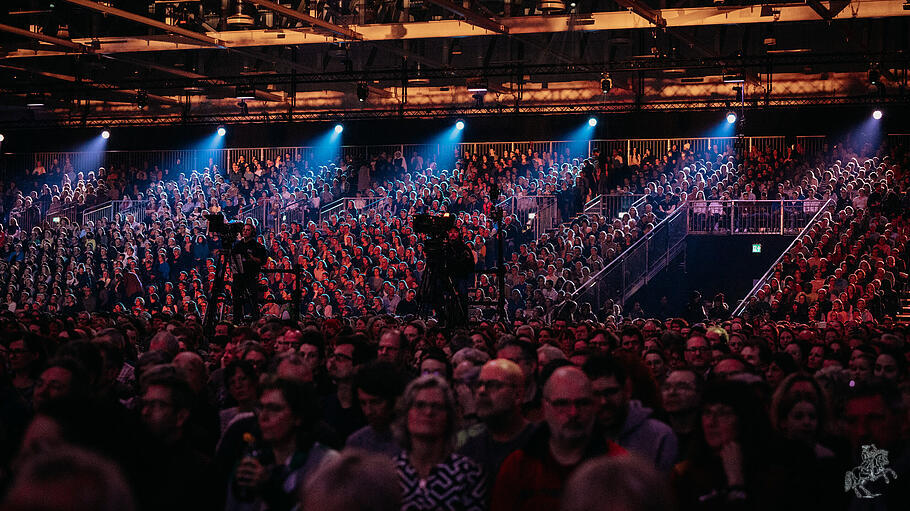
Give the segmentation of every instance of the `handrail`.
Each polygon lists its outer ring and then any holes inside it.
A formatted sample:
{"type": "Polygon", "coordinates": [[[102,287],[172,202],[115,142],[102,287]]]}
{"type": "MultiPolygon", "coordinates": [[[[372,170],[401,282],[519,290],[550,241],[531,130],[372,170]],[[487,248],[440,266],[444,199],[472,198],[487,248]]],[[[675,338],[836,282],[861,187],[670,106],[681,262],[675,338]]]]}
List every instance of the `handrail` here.
{"type": "Polygon", "coordinates": [[[588,281],[578,287],[571,297],[574,300],[589,288],[596,284],[602,276],[606,274],[617,266],[622,264],[625,254],[630,253],[641,245],[654,237],[659,230],[666,228],[670,221],[678,216],[688,209],[688,203],[683,201],[675,211],[660,221],[651,232],[641,237],[615,257],[600,270],[589,278],[588,281]]]}
{"type": "Polygon", "coordinates": [[[732,316],[738,316],[743,313],[750,297],[755,295],[759,289],[761,289],[773,273],[775,268],[790,251],[797,242],[802,240],[811,228],[819,221],[821,216],[834,204],[834,199],[829,198],[818,210],[811,220],[803,229],[800,234],[796,236],[789,246],[779,256],[760,279],[756,283],[740,302],[734,310],[732,316]]]}

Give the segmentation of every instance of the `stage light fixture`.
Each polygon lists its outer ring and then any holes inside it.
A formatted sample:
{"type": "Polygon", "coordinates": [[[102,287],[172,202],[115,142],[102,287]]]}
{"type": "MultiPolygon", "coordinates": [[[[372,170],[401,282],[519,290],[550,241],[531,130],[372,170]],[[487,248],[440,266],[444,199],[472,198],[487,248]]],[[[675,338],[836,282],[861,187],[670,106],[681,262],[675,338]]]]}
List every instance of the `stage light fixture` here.
{"type": "Polygon", "coordinates": [[[736,112],[730,111],[726,113],[726,119],[727,123],[732,124],[736,123],[737,117],[736,112]]]}
{"type": "Polygon", "coordinates": [[[344,127],[340,124],[336,124],[334,128],[334,133],[339,134],[343,131],[344,127]]]}
{"type": "Polygon", "coordinates": [[[358,83],[356,92],[359,102],[363,102],[367,99],[369,92],[368,88],[366,84],[361,82],[362,83],[358,83]]]}
{"type": "Polygon", "coordinates": [[[462,120],[458,120],[457,122],[456,120],[455,126],[456,130],[463,130],[465,127],[465,122],[462,120]]]}
{"type": "Polygon", "coordinates": [[[605,73],[602,77],[600,81],[602,92],[605,94],[609,93],[613,86],[613,82],[609,75],[605,73]]]}
{"type": "Polygon", "coordinates": [[[590,117],[587,122],[590,127],[594,127],[596,126],[598,122],[596,118],[594,117],[590,117]]]}
{"type": "Polygon", "coordinates": [[[227,131],[225,127],[221,126],[220,125],[217,129],[217,134],[219,137],[223,137],[226,135],[227,131]]]}
{"type": "Polygon", "coordinates": [[[248,116],[249,114],[249,109],[248,105],[245,100],[240,100],[237,104],[237,105],[240,110],[240,115],[244,116],[248,116]]]}
{"type": "Polygon", "coordinates": [[[2,134],[0,134],[0,142],[3,142],[5,140],[5,136],[2,134]]]}
{"type": "Polygon", "coordinates": [[[111,135],[110,131],[107,129],[103,129],[101,133],[101,137],[104,139],[109,139],[111,135]]]}
{"type": "Polygon", "coordinates": [[[883,116],[883,112],[880,110],[877,109],[873,112],[872,117],[876,120],[880,120],[883,116]]]}

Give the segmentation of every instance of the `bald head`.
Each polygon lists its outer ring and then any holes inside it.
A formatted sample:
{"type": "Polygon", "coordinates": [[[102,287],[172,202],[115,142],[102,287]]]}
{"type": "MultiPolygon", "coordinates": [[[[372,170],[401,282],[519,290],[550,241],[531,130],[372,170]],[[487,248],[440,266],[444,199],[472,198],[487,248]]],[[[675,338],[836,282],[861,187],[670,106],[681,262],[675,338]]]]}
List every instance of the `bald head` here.
{"type": "Polygon", "coordinates": [[[522,384],[524,376],[520,367],[515,363],[507,359],[495,359],[485,363],[481,370],[481,380],[486,376],[495,376],[512,384],[518,386],[522,384]]]}
{"type": "Polygon", "coordinates": [[[520,415],[521,406],[524,394],[524,375],[521,368],[515,363],[507,359],[493,359],[482,366],[477,383],[476,403],[477,415],[490,426],[494,428],[510,419],[520,415]]]}
{"type": "Polygon", "coordinates": [[[556,394],[560,394],[568,392],[575,393],[579,392],[591,394],[591,384],[590,380],[581,369],[574,366],[564,366],[555,370],[545,384],[543,392],[545,397],[549,399],[556,394]]]}

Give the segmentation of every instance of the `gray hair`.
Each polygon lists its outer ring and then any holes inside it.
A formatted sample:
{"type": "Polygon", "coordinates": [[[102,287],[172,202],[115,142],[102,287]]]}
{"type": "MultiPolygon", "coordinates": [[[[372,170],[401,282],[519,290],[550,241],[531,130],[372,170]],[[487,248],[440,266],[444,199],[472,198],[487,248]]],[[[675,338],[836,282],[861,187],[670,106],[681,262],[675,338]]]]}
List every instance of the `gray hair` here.
{"type": "Polygon", "coordinates": [[[434,374],[427,374],[419,377],[408,384],[398,405],[397,419],[395,429],[401,443],[408,451],[411,447],[411,439],[407,424],[409,411],[414,405],[418,393],[423,390],[432,389],[439,389],[443,393],[447,417],[445,436],[451,448],[454,444],[455,436],[460,422],[457,410],[457,403],[454,393],[448,383],[441,377],[434,374]]]}
{"type": "Polygon", "coordinates": [[[483,351],[470,347],[466,347],[457,351],[452,357],[452,366],[457,367],[462,362],[467,360],[476,366],[481,366],[490,360],[490,355],[483,351]]]}

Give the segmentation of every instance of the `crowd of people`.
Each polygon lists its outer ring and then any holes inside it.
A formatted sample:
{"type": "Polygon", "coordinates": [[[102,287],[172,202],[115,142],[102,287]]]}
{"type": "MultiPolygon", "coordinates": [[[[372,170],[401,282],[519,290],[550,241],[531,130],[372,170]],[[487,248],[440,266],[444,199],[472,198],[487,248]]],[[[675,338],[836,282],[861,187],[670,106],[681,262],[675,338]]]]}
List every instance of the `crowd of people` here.
{"type": "MultiPolygon", "coordinates": [[[[69,179],[67,166],[38,174],[64,179],[56,192],[84,204],[111,198],[151,199],[144,214],[86,225],[67,223],[17,231],[16,207],[58,207],[21,183],[4,190],[4,206],[12,218],[0,235],[0,289],[7,291],[0,322],[0,488],[4,509],[329,509],[423,510],[602,509],[903,509],[910,500],[910,420],[907,329],[892,321],[898,295],[907,283],[907,176],[904,155],[895,150],[864,159],[843,145],[824,154],[753,152],[740,164],[716,148],[697,155],[683,146],[658,160],[647,153],[575,161],[562,155],[466,155],[452,171],[397,154],[362,165],[350,161],[312,170],[289,156],[273,162],[234,162],[230,172],[106,171],[69,179]],[[733,317],[721,294],[709,308],[697,302],[676,317],[644,319],[613,309],[606,315],[580,307],[564,311],[574,288],[687,199],[696,198],[834,198],[837,202],[791,249],[742,317],[733,317]],[[426,266],[421,239],[410,224],[415,213],[448,211],[458,216],[458,231],[472,249],[478,267],[490,256],[494,188],[505,197],[531,196],[542,189],[558,196],[564,219],[573,217],[587,198],[606,189],[648,194],[643,205],[614,220],[581,215],[538,239],[507,225],[509,317],[453,326],[418,317],[407,306],[426,266]],[[253,200],[287,206],[299,196],[318,205],[348,194],[389,197],[383,211],[348,210],[324,220],[259,230],[269,266],[299,264],[308,270],[302,318],[267,303],[258,319],[221,321],[208,336],[201,323],[215,269],[214,256],[226,241],[206,234],[203,212],[221,211],[233,219],[253,200]]],[[[271,273],[262,279],[269,293],[288,295],[295,282],[271,273]]],[[[244,239],[255,238],[253,221],[244,227],[244,239]]]]}
{"type": "Polygon", "coordinates": [[[910,499],[902,479],[910,475],[908,348],[905,328],[871,322],[809,323],[736,318],[691,324],[681,318],[624,321],[618,325],[592,322],[484,322],[474,329],[439,329],[435,322],[384,315],[358,319],[315,318],[302,323],[265,317],[247,326],[219,323],[214,338],[204,339],[197,317],[156,313],[149,322],[131,315],[82,312],[75,318],[49,320],[39,313],[0,314],[3,339],[0,369],[0,481],[6,509],[102,509],[505,509],[799,509],[815,504],[827,509],[902,508],[910,499]],[[891,479],[875,479],[853,467],[887,469],[891,479]],[[845,489],[844,473],[856,474],[845,489]]]}
{"type": "MultiPolygon", "coordinates": [[[[289,316],[289,302],[300,285],[304,313],[324,317],[355,317],[369,314],[413,312],[416,290],[426,267],[425,238],[413,231],[413,216],[422,213],[457,215],[460,235],[471,251],[478,271],[498,265],[494,199],[556,196],[555,222],[568,221],[535,239],[532,227],[519,221],[518,211],[508,211],[503,220],[510,315],[549,317],[587,280],[686,200],[686,195],[719,197],[738,179],[730,153],[696,154],[686,148],[674,150],[662,162],[647,155],[633,166],[595,154],[583,160],[566,153],[461,154],[453,169],[441,169],[415,152],[409,160],[398,152],[357,163],[350,157],[316,168],[298,154],[262,161],[240,157],[225,174],[212,161],[201,171],[189,170],[179,161],[170,169],[157,166],[77,172],[67,158],[45,167],[40,161],[21,182],[4,185],[3,216],[8,222],[0,234],[0,291],[11,311],[22,307],[43,312],[122,311],[148,315],[161,312],[203,315],[211,298],[219,251],[227,248],[220,234],[208,235],[206,215],[218,214],[258,226],[258,240],[268,251],[267,269],[301,267],[302,281],[289,274],[273,273],[261,279],[257,293],[264,298],[261,313],[289,316]],[[646,203],[615,218],[577,214],[594,195],[606,190],[649,195],[646,203]],[[120,200],[125,212],[82,223],[79,212],[110,200],[120,200]],[[344,208],[320,217],[320,209],[340,197],[357,197],[344,208]],[[19,228],[24,219],[37,228],[19,228]],[[293,221],[286,219],[289,211],[298,212],[293,221]]],[[[487,275],[471,281],[472,297],[478,301],[499,299],[498,285],[487,275]]],[[[493,308],[475,311],[475,318],[491,316],[493,308]]]]}

